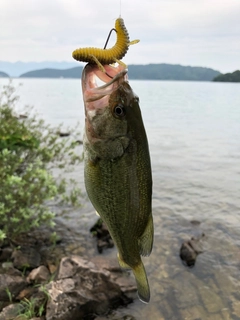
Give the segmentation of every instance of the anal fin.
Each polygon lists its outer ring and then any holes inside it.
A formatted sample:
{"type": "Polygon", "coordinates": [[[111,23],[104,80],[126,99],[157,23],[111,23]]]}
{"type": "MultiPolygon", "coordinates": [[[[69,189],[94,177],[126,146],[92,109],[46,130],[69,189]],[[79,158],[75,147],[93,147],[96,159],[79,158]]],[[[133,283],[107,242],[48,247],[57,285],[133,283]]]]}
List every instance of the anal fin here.
{"type": "Polygon", "coordinates": [[[126,269],[131,269],[131,267],[127,264],[124,262],[119,253],[118,252],[118,256],[117,254],[118,258],[119,264],[121,268],[126,269]]]}

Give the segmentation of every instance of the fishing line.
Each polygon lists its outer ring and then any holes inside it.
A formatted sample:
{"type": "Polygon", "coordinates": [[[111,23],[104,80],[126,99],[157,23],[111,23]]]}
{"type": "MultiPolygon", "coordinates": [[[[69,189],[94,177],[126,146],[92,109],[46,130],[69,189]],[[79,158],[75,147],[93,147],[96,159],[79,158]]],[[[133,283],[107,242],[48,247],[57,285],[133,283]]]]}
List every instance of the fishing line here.
{"type": "Polygon", "coordinates": [[[120,12],[120,18],[121,16],[121,0],[120,0],[120,4],[119,2],[120,8],[119,7],[120,11],[119,9],[120,12]]]}

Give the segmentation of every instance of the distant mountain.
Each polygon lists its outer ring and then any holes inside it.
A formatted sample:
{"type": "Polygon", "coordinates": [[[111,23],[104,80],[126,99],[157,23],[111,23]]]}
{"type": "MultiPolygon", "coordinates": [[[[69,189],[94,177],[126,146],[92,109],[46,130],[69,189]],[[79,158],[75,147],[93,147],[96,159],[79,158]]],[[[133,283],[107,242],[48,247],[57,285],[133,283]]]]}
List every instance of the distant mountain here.
{"type": "Polygon", "coordinates": [[[2,77],[5,78],[10,76],[7,74],[7,73],[0,71],[0,78],[2,77]]]}
{"type": "Polygon", "coordinates": [[[82,68],[83,67],[74,67],[76,68],[65,69],[65,70],[46,68],[46,69],[31,71],[20,75],[20,78],[81,78],[82,68]]]}
{"type": "Polygon", "coordinates": [[[228,73],[219,75],[213,79],[213,81],[220,82],[240,82],[240,70],[236,70],[236,71],[232,73],[228,73]]]}
{"type": "Polygon", "coordinates": [[[184,66],[180,65],[164,64],[150,64],[148,65],[129,65],[129,77],[132,79],[137,79],[160,80],[179,80],[202,81],[211,81],[215,77],[220,74],[220,72],[209,68],[199,67],[184,66]]]}
{"type": "Polygon", "coordinates": [[[64,62],[66,61],[59,62],[53,61],[33,62],[20,62],[22,61],[14,62],[0,61],[0,70],[10,75],[10,77],[17,77],[26,72],[34,70],[38,70],[46,68],[66,69],[75,67],[79,66],[79,63],[72,61],[74,62],[64,62]]]}
{"type": "MultiPolygon", "coordinates": [[[[209,68],[197,67],[183,66],[179,65],[163,64],[149,64],[147,65],[129,65],[128,68],[129,72],[128,73],[130,79],[136,79],[159,80],[178,80],[201,81],[212,81],[213,78],[220,74],[220,72],[209,68]]],[[[64,70],[54,69],[46,69],[31,71],[23,74],[19,77],[52,78],[81,78],[82,67],[76,67],[69,69],[64,70]]]]}

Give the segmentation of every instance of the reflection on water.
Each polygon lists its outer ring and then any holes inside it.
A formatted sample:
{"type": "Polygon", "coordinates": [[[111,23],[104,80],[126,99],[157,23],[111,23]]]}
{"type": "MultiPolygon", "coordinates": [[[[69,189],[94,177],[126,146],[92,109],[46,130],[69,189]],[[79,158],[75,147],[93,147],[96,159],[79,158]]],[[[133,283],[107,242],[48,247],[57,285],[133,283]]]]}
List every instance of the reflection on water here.
{"type": "MultiPolygon", "coordinates": [[[[232,319],[240,319],[240,171],[240,88],[239,84],[149,81],[129,81],[134,90],[140,97],[140,103],[149,140],[154,183],[153,194],[153,212],[155,228],[154,248],[150,257],[144,259],[151,289],[151,301],[147,306],[136,299],[127,309],[120,309],[112,315],[112,319],[129,314],[138,319],[164,320],[199,319],[221,320],[232,319]],[[198,255],[194,268],[185,267],[179,256],[179,251],[183,241],[205,234],[202,244],[203,252],[198,255]],[[200,225],[192,224],[192,220],[200,221],[200,225]]],[[[53,80],[21,79],[24,85],[19,90],[23,102],[34,105],[52,124],[63,122],[68,126],[78,119],[83,127],[84,121],[80,82],[75,80],[53,80]]],[[[89,201],[85,199],[83,208],[71,212],[67,219],[59,218],[69,231],[66,235],[67,253],[79,254],[89,257],[97,255],[96,244],[88,231],[97,219],[97,217],[89,201]]],[[[83,177],[83,166],[81,165],[72,176],[77,177],[84,191],[83,177]]],[[[103,255],[116,257],[116,249],[108,249],[103,255]]]]}

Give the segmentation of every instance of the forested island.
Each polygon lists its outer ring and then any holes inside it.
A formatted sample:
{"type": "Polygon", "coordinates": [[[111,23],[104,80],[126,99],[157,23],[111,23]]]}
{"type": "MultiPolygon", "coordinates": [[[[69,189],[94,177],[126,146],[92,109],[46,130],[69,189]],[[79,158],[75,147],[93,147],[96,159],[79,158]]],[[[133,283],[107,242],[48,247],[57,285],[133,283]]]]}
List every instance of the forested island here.
{"type": "Polygon", "coordinates": [[[134,65],[129,65],[128,68],[129,72],[128,73],[130,79],[153,80],[174,80],[197,81],[211,81],[215,77],[221,73],[210,68],[176,65],[161,63],[163,64],[134,65]]]}
{"type": "MultiPolygon", "coordinates": [[[[179,65],[166,64],[161,64],[135,65],[128,65],[128,70],[129,79],[144,80],[174,80],[197,81],[211,81],[217,76],[221,74],[219,71],[214,70],[210,68],[198,67],[185,66],[179,65]]],[[[82,66],[62,70],[58,69],[53,69],[49,68],[27,72],[19,76],[23,78],[81,78],[82,66]]]]}
{"type": "Polygon", "coordinates": [[[30,71],[20,75],[20,78],[81,78],[82,69],[84,69],[81,67],[73,67],[75,68],[65,69],[59,69],[47,68],[39,70],[30,71]]]}
{"type": "Polygon", "coordinates": [[[213,79],[213,81],[218,82],[240,82],[240,70],[236,70],[235,72],[231,73],[221,74],[217,76],[213,79]]]}

